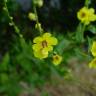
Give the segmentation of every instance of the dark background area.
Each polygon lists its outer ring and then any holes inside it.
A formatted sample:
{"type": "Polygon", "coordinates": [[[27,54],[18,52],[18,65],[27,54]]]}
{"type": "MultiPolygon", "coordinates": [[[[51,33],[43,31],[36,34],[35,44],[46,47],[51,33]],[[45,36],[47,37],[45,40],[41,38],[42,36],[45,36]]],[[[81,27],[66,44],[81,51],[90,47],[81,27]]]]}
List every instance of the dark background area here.
{"type": "MultiPolygon", "coordinates": [[[[42,26],[45,30],[46,31],[50,30],[52,31],[56,31],[63,34],[66,34],[66,32],[74,32],[75,29],[79,22],[77,18],[76,14],[79,9],[84,6],[84,0],[51,0],[44,0],[44,4],[43,7],[39,8],[37,8],[39,19],[40,23],[41,21],[42,26]]],[[[33,11],[32,4],[31,5],[31,0],[8,0],[8,3],[7,3],[9,11],[11,15],[14,19],[13,19],[16,24],[20,29],[22,34],[24,35],[25,39],[32,39],[35,34],[33,34],[35,22],[30,21],[28,18],[28,13],[33,11]]],[[[10,50],[10,41],[12,41],[15,37],[16,33],[15,33],[13,28],[9,26],[9,22],[10,22],[8,17],[6,13],[4,12],[3,8],[4,4],[3,0],[1,0],[0,5],[0,53],[4,53],[8,50],[10,50]]],[[[96,7],[95,5],[96,1],[94,0],[92,0],[92,5],[91,3],[90,8],[91,6],[95,8],[96,7]]]]}

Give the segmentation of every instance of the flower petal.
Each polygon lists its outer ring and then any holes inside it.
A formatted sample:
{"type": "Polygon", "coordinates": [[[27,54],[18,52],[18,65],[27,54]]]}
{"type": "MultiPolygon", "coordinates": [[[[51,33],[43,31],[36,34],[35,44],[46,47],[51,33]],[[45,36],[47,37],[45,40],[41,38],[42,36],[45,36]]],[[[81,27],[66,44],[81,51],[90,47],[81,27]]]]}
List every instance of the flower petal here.
{"type": "Polygon", "coordinates": [[[48,47],[43,48],[43,50],[48,51],[52,51],[53,49],[53,47],[49,45],[48,47]]]}
{"type": "Polygon", "coordinates": [[[93,14],[95,13],[95,10],[92,8],[90,8],[89,11],[92,15],[93,14]]]}
{"type": "Polygon", "coordinates": [[[94,41],[92,45],[91,52],[94,57],[96,57],[96,41],[94,41]]]}
{"type": "Polygon", "coordinates": [[[96,68],[96,58],[92,60],[89,64],[89,68],[96,68]]]}
{"type": "Polygon", "coordinates": [[[47,38],[51,37],[51,33],[47,33],[49,32],[43,34],[43,38],[47,38]]]}
{"type": "Polygon", "coordinates": [[[42,41],[42,37],[38,36],[39,37],[34,38],[33,43],[40,43],[42,41]]]}
{"type": "Polygon", "coordinates": [[[33,50],[37,51],[41,49],[43,47],[39,44],[33,44],[32,47],[33,50]]]}
{"type": "Polygon", "coordinates": [[[47,38],[48,45],[57,45],[58,41],[55,37],[49,37],[51,38],[47,38]]]}
{"type": "Polygon", "coordinates": [[[95,21],[96,19],[96,15],[94,14],[92,15],[90,15],[90,21],[95,21]]]}
{"type": "Polygon", "coordinates": [[[39,51],[34,51],[34,55],[36,58],[43,59],[48,57],[48,51],[42,50],[37,50],[39,51]]]}
{"type": "Polygon", "coordinates": [[[48,51],[52,51],[53,49],[53,47],[52,46],[48,46],[48,51]]]}

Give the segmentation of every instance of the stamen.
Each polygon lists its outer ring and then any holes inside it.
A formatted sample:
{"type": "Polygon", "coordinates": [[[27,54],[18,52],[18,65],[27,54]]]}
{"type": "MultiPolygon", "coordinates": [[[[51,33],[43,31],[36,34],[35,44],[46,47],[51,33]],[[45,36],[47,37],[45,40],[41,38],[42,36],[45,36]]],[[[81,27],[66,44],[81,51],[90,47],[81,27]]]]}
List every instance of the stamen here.
{"type": "Polygon", "coordinates": [[[83,12],[81,15],[81,17],[85,17],[87,15],[83,12]]]}
{"type": "Polygon", "coordinates": [[[42,44],[43,48],[47,47],[47,42],[46,41],[42,41],[42,44]]]}

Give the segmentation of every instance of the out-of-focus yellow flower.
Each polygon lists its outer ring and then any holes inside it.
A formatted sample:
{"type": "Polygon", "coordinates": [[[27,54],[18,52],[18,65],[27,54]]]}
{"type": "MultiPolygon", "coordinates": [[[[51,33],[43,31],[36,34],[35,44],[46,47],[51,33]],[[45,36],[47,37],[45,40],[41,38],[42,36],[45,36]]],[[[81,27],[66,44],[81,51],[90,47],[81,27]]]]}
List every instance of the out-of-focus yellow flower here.
{"type": "Polygon", "coordinates": [[[38,6],[38,7],[42,7],[44,2],[42,1],[44,0],[34,0],[34,4],[38,6]]]}
{"type": "Polygon", "coordinates": [[[96,58],[94,58],[89,64],[89,68],[96,68],[96,58]]]}
{"type": "Polygon", "coordinates": [[[89,64],[89,68],[96,68],[96,41],[94,41],[91,48],[91,52],[94,57],[95,57],[89,64]]]}
{"type": "Polygon", "coordinates": [[[53,61],[52,61],[55,66],[56,64],[56,66],[60,64],[62,61],[62,56],[56,54],[56,55],[53,56],[53,61]]]}
{"type": "Polygon", "coordinates": [[[33,13],[29,13],[28,16],[29,19],[35,21],[36,21],[36,15],[33,13]]]}
{"type": "Polygon", "coordinates": [[[96,41],[94,41],[92,45],[91,52],[94,57],[96,57],[96,41]]]}
{"type": "Polygon", "coordinates": [[[34,53],[35,57],[38,57],[39,59],[39,57],[42,58],[40,57],[44,58],[48,57],[48,52],[53,50],[53,45],[56,45],[58,42],[56,38],[51,36],[51,34],[49,33],[45,33],[41,36],[37,36],[39,37],[34,38],[33,43],[34,43],[32,47],[34,52],[37,54],[35,55],[34,53]],[[41,55],[40,56],[40,54],[41,54],[41,55]],[[38,55],[39,56],[37,56],[37,55],[38,55]]]}
{"type": "Polygon", "coordinates": [[[80,21],[86,25],[87,25],[91,22],[96,20],[95,10],[93,8],[89,8],[89,9],[86,7],[84,7],[80,9],[77,13],[77,17],[80,21]]]}

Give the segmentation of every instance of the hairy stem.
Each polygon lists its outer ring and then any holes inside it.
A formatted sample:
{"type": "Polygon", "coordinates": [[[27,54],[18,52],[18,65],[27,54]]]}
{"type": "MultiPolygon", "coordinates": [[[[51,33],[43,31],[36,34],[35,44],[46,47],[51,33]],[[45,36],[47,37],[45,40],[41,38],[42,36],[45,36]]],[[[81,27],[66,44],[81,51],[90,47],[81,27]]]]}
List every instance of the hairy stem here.
{"type": "Polygon", "coordinates": [[[7,0],[4,0],[4,8],[3,8],[7,14],[10,20],[9,26],[10,25],[11,27],[12,25],[15,31],[19,36],[21,39],[23,37],[21,33],[20,35],[20,30],[19,29],[16,25],[13,20],[13,18],[10,14],[7,6],[7,0]]]}

